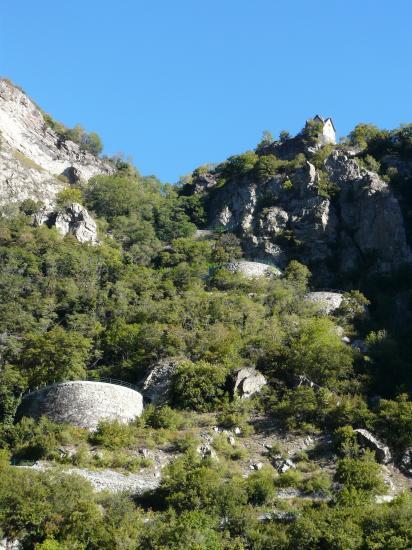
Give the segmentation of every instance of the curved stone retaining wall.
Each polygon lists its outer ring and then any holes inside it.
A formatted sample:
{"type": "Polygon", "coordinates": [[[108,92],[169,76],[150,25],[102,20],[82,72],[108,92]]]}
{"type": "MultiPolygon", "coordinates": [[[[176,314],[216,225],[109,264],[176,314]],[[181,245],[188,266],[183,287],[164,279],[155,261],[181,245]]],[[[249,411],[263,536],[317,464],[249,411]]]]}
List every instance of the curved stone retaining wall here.
{"type": "Polygon", "coordinates": [[[100,420],[105,419],[118,420],[125,423],[141,415],[143,410],[143,396],[138,392],[128,387],[101,382],[83,381],[65,382],[46,387],[30,394],[23,400],[17,412],[16,418],[20,419],[24,416],[35,418],[46,416],[56,423],[69,423],[92,430],[96,429],[100,420]]]}

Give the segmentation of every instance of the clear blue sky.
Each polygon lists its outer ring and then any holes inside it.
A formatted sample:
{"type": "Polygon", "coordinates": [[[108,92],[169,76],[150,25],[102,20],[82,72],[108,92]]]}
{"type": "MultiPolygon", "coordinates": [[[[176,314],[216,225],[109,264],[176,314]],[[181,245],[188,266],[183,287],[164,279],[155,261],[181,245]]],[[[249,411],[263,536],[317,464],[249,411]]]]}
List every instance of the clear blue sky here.
{"type": "Polygon", "coordinates": [[[78,123],[101,134],[107,155],[121,151],[130,156],[143,174],[156,174],[164,181],[173,182],[199,165],[208,162],[216,162],[255,146],[265,128],[277,135],[280,130],[298,131],[306,119],[318,112],[333,117],[339,134],[344,136],[358,121],[371,122],[383,127],[393,127],[412,120],[412,0],[187,0],[36,0],[21,0],[17,2],[4,2],[0,14],[0,73],[19,84],[47,111],[67,125],[78,123]]]}

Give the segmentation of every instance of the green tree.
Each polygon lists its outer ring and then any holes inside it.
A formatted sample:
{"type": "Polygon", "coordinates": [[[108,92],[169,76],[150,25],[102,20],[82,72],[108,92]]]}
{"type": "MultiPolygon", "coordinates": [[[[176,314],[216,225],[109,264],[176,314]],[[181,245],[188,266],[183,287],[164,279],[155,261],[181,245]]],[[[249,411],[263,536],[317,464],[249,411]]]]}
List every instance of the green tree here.
{"type": "Polygon", "coordinates": [[[91,340],[74,331],[67,331],[57,325],[48,332],[41,334],[30,334],[25,339],[20,358],[21,367],[28,377],[30,385],[35,385],[53,382],[53,381],[83,379],[86,375],[87,362],[92,344],[91,340]]]}
{"type": "Polygon", "coordinates": [[[372,124],[361,123],[356,126],[349,135],[349,139],[351,144],[358,147],[362,149],[366,148],[370,142],[381,136],[382,132],[378,127],[372,124]]]}
{"type": "Polygon", "coordinates": [[[84,133],[81,139],[81,144],[84,148],[95,156],[99,156],[103,149],[103,144],[99,135],[93,131],[89,133],[84,133]]]}
{"type": "Polygon", "coordinates": [[[229,157],[226,162],[218,166],[217,170],[222,173],[223,177],[228,179],[233,178],[240,177],[246,174],[252,170],[258,161],[259,159],[258,155],[253,151],[247,151],[242,154],[229,157]]]}
{"type": "Polygon", "coordinates": [[[400,451],[412,446],[412,402],[407,394],[401,394],[394,400],[380,400],[376,424],[379,430],[383,435],[385,439],[392,446],[400,451]]]}
{"type": "Polygon", "coordinates": [[[212,411],[221,404],[226,394],[225,389],[225,385],[227,374],[227,369],[222,365],[216,365],[208,363],[207,361],[202,360],[195,363],[189,361],[185,361],[178,365],[173,377],[173,381],[172,390],[174,403],[178,406],[202,412],[212,411]]]}

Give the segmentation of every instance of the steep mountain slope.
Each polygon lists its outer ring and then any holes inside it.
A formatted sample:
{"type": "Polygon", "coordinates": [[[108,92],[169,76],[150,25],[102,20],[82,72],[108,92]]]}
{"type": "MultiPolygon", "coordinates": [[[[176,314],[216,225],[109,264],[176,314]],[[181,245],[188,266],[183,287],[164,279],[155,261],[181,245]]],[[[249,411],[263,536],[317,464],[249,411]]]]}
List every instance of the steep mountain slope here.
{"type": "MultiPolygon", "coordinates": [[[[53,123],[18,89],[4,82],[2,105],[0,252],[0,548],[163,550],[189,548],[214,550],[411,548],[412,425],[411,328],[406,319],[412,315],[410,250],[404,228],[412,202],[405,191],[410,183],[401,173],[412,154],[412,126],[405,156],[394,150],[390,173],[359,149],[318,140],[316,120],[296,137],[257,146],[256,150],[232,157],[214,169],[198,168],[186,186],[163,185],[154,177],[143,177],[127,162],[107,163],[86,152],[87,141],[70,142],[70,130],[53,123]],[[129,414],[123,386],[138,386],[138,409],[129,414]],[[96,391],[103,381],[119,386],[117,391],[96,391]],[[343,291],[313,291],[316,287],[334,285],[343,291]],[[282,269],[251,260],[259,258],[282,269]]],[[[382,150],[397,147],[394,130],[382,150]]]]}
{"type": "Polygon", "coordinates": [[[74,142],[62,140],[46,123],[42,112],[26,94],[8,80],[0,79],[0,205],[27,199],[40,200],[47,206],[51,206],[58,192],[71,183],[81,180],[87,181],[92,176],[103,173],[110,174],[113,170],[110,164],[97,158],[74,142]]]}

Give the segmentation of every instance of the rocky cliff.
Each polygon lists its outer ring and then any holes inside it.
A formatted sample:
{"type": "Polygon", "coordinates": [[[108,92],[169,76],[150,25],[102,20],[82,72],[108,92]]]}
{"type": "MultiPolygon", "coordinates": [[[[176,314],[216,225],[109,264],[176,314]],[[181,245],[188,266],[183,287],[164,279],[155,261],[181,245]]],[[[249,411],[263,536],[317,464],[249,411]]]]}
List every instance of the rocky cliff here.
{"type": "Polygon", "coordinates": [[[246,257],[269,261],[282,269],[291,259],[297,259],[310,267],[319,282],[325,285],[334,283],[337,275],[355,273],[359,270],[370,273],[386,273],[412,262],[411,249],[407,241],[404,221],[398,200],[390,186],[378,174],[361,167],[353,152],[340,146],[330,147],[325,158],[320,157],[319,147],[307,147],[303,141],[295,137],[282,144],[274,144],[255,157],[253,168],[241,174],[227,175],[227,167],[223,164],[208,172],[194,172],[192,189],[194,193],[204,193],[208,207],[210,227],[222,227],[240,236],[246,257]],[[263,179],[259,167],[262,159],[275,154],[279,168],[263,179]]]}
{"type": "MultiPolygon", "coordinates": [[[[109,163],[98,158],[83,149],[77,144],[68,140],[63,140],[46,123],[42,112],[26,94],[8,80],[2,79],[0,83],[0,207],[30,199],[43,203],[43,208],[36,220],[49,223],[54,219],[59,230],[63,235],[69,232],[79,236],[81,241],[89,240],[96,242],[96,230],[94,222],[84,208],[80,214],[87,222],[87,228],[83,228],[79,221],[79,212],[73,214],[73,208],[64,212],[54,212],[56,194],[71,184],[84,182],[94,175],[111,173],[113,169],[109,163]],[[91,238],[87,237],[92,226],[91,238]],[[76,231],[72,229],[77,222],[76,231]]],[[[82,209],[78,204],[75,209],[82,209]]]]}

